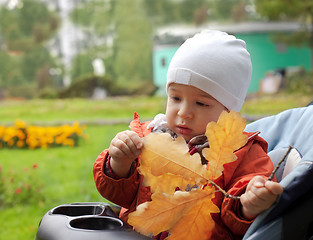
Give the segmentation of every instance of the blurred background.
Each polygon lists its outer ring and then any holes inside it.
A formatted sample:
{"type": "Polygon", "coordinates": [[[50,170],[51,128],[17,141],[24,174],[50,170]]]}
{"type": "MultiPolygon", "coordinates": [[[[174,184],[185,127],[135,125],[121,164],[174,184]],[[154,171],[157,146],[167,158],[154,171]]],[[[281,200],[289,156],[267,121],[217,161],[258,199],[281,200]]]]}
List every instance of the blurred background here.
{"type": "MultiPolygon", "coordinates": [[[[172,56],[183,41],[187,38],[204,29],[217,29],[227,32],[245,40],[253,62],[253,75],[249,93],[260,92],[274,92],[282,88],[301,88],[294,80],[286,81],[290,75],[305,74],[311,69],[313,36],[312,31],[313,2],[309,0],[299,1],[275,0],[271,1],[261,0],[149,0],[135,0],[131,1],[115,0],[0,0],[0,99],[9,98],[54,98],[83,97],[104,98],[108,96],[141,94],[150,95],[155,93],[164,95],[164,85],[166,81],[166,71],[172,56]]],[[[312,81],[304,80],[307,84],[302,91],[312,92],[312,81]]]]}
{"type": "Polygon", "coordinates": [[[0,239],[34,239],[41,219],[46,212],[61,204],[77,202],[107,202],[96,190],[92,172],[94,161],[101,151],[109,146],[111,139],[120,131],[127,129],[135,111],[139,113],[142,121],[151,119],[158,113],[164,113],[166,103],[165,86],[167,69],[173,54],[187,38],[205,29],[221,30],[245,40],[252,59],[253,69],[252,80],[246,101],[241,111],[249,122],[265,116],[276,114],[286,109],[305,106],[313,102],[312,52],[313,48],[313,0],[114,0],[0,0],[0,239]]]}

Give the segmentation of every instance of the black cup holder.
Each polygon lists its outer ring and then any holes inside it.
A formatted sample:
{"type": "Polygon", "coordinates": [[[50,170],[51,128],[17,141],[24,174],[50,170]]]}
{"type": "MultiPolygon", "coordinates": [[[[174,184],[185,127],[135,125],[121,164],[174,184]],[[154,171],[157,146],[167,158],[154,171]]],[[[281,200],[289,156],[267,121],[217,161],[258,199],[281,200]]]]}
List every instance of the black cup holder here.
{"type": "Polygon", "coordinates": [[[40,222],[36,236],[36,240],[66,240],[70,239],[81,240],[113,240],[147,240],[151,238],[142,235],[134,231],[125,223],[117,217],[121,207],[112,204],[104,203],[98,203],[74,203],[61,205],[54,208],[47,212],[43,217],[40,222]]]}
{"type": "Polygon", "coordinates": [[[68,216],[73,217],[77,216],[90,215],[100,215],[102,214],[104,210],[102,207],[98,206],[88,206],[70,205],[68,206],[61,206],[54,209],[53,209],[51,213],[54,214],[59,214],[68,216]]]}
{"type": "Polygon", "coordinates": [[[78,218],[71,220],[69,224],[72,228],[88,230],[120,230],[123,226],[123,222],[120,220],[115,218],[102,216],[98,216],[100,217],[86,217],[78,218]]]}

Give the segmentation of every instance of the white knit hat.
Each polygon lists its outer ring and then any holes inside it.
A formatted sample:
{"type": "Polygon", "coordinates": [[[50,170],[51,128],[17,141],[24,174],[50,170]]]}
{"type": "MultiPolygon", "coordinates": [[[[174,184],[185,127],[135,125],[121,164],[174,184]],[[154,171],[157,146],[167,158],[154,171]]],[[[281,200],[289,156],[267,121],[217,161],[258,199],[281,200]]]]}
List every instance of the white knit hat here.
{"type": "Polygon", "coordinates": [[[167,75],[167,90],[170,83],[176,83],[194,86],[204,91],[212,96],[230,110],[240,111],[246,96],[251,79],[252,67],[250,55],[246,49],[246,45],[244,41],[236,38],[224,32],[216,31],[206,30],[185,41],[176,52],[170,63],[167,75]]]}

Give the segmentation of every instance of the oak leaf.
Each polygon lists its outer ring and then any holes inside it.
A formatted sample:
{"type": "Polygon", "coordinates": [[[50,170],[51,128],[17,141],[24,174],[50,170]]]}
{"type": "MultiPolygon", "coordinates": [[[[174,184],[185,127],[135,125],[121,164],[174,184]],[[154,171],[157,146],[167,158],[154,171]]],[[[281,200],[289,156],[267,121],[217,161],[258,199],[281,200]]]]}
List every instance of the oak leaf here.
{"type": "Polygon", "coordinates": [[[177,240],[196,239],[205,239],[209,236],[215,225],[214,221],[211,216],[211,213],[218,213],[219,209],[211,200],[214,196],[215,189],[212,187],[207,187],[201,191],[200,189],[189,191],[190,195],[196,194],[196,198],[191,201],[194,201],[193,206],[190,207],[181,218],[170,231],[171,235],[167,239],[177,240]]]}
{"type": "Polygon", "coordinates": [[[144,180],[143,184],[151,187],[152,197],[152,201],[144,203],[138,206],[135,212],[129,214],[128,223],[133,226],[139,232],[145,235],[156,235],[163,231],[169,231],[170,235],[167,239],[177,240],[182,239],[204,239],[209,237],[214,226],[214,222],[211,217],[211,213],[216,213],[220,210],[213,202],[215,188],[209,185],[222,174],[224,164],[234,161],[236,158],[234,151],[246,144],[247,140],[247,136],[242,133],[246,123],[241,117],[239,113],[232,111],[222,113],[217,123],[212,122],[207,125],[206,134],[209,142],[210,148],[206,148],[202,151],[203,155],[209,162],[207,166],[201,164],[201,158],[199,154],[190,155],[188,146],[182,137],[173,140],[169,134],[165,133],[161,134],[153,133],[147,135],[144,139],[144,147],[140,159],[140,166],[137,170],[144,176],[144,180]],[[200,183],[207,186],[203,189],[193,189],[190,191],[183,191],[189,185],[199,184],[200,183]],[[178,186],[182,191],[174,191],[178,186]]]}
{"type": "Polygon", "coordinates": [[[199,154],[190,155],[188,146],[183,138],[179,136],[174,142],[171,136],[167,133],[151,133],[146,136],[143,141],[144,145],[141,155],[140,160],[140,165],[139,170],[140,172],[141,165],[150,167],[152,175],[157,176],[164,174],[169,173],[182,176],[183,178],[191,181],[195,181],[195,183],[206,182],[211,179],[207,170],[205,166],[201,164],[201,159],[199,154]]]}
{"type": "Polygon", "coordinates": [[[150,186],[151,193],[163,193],[174,194],[176,188],[183,189],[185,189],[188,184],[190,185],[194,185],[194,181],[192,179],[188,181],[188,180],[184,179],[181,175],[177,175],[169,173],[164,174],[157,176],[152,175],[151,170],[151,168],[141,165],[139,169],[140,174],[144,175],[143,185],[146,186],[150,186]]]}
{"type": "Polygon", "coordinates": [[[247,135],[243,134],[243,131],[246,125],[246,120],[241,117],[240,113],[231,110],[228,114],[225,110],[220,116],[217,122],[210,122],[207,126],[206,131],[206,135],[210,144],[210,148],[203,149],[202,154],[209,162],[207,167],[213,180],[218,178],[222,173],[224,164],[234,161],[238,158],[236,156],[233,152],[246,144],[248,139],[247,135]]]}
{"type": "Polygon", "coordinates": [[[152,201],[144,203],[138,206],[136,211],[129,214],[129,218],[128,223],[133,226],[136,226],[135,229],[142,234],[147,235],[151,234],[156,235],[160,232],[173,229],[176,234],[177,231],[177,237],[173,232],[171,238],[180,239],[197,239],[201,235],[205,236],[207,231],[211,231],[210,227],[215,226],[210,214],[219,212],[218,208],[211,200],[214,195],[215,188],[209,188],[204,190],[194,189],[189,192],[177,191],[172,195],[160,193],[156,193],[152,195],[152,201]],[[180,232],[184,229],[183,236],[180,232]],[[181,238],[177,238],[180,234],[181,238]]]}

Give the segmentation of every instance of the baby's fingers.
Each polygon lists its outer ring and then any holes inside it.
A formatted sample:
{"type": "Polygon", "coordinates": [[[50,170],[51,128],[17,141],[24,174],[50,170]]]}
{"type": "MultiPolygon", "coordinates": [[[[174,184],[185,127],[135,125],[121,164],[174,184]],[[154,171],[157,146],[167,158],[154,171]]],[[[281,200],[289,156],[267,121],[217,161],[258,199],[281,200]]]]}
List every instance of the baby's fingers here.
{"type": "Polygon", "coordinates": [[[130,131],[126,131],[119,134],[113,144],[115,146],[125,153],[124,154],[129,157],[137,157],[140,151],[138,146],[140,146],[141,140],[136,133],[130,131]]]}
{"type": "Polygon", "coordinates": [[[279,183],[271,181],[266,181],[265,185],[266,189],[272,193],[272,194],[276,195],[280,195],[283,191],[284,190],[282,186],[279,183]]]}
{"type": "Polygon", "coordinates": [[[143,146],[142,140],[138,135],[138,134],[132,131],[126,131],[127,134],[132,142],[136,147],[138,150],[142,148],[143,146]]]}

